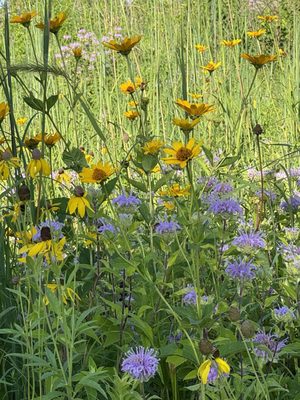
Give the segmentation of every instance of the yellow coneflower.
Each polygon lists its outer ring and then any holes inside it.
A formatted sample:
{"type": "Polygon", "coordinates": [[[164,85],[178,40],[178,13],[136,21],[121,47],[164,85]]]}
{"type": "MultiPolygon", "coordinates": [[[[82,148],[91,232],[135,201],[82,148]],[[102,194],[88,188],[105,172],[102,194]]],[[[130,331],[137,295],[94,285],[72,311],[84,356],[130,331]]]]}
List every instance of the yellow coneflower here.
{"type": "Polygon", "coordinates": [[[42,154],[41,153],[38,149],[34,149],[32,152],[32,159],[29,163],[27,167],[27,174],[31,176],[31,178],[34,178],[39,174],[46,176],[50,175],[51,170],[50,166],[46,160],[42,158],[42,154]]]}
{"type": "MultiPolygon", "coordinates": [[[[75,303],[75,299],[80,300],[81,300],[77,293],[72,289],[72,288],[61,285],[60,287],[61,295],[62,300],[65,305],[67,304],[67,300],[71,300],[74,304],[75,303]]],[[[54,294],[56,293],[58,289],[58,285],[55,283],[50,283],[45,285],[47,289],[48,289],[54,294]]],[[[48,298],[46,294],[43,299],[43,301],[46,306],[50,303],[48,298]]]]}
{"type": "Polygon", "coordinates": [[[210,73],[211,74],[217,69],[221,66],[221,62],[216,62],[216,63],[212,61],[210,61],[207,65],[199,67],[205,71],[210,73]]]}
{"type": "Polygon", "coordinates": [[[154,155],[158,153],[164,144],[161,140],[152,140],[150,141],[145,143],[143,147],[142,147],[144,154],[150,154],[154,155]]]}
{"type": "Polygon", "coordinates": [[[136,119],[136,118],[140,116],[140,113],[134,110],[131,110],[124,112],[124,116],[128,119],[132,121],[136,119]]]}
{"type": "Polygon", "coordinates": [[[40,141],[38,137],[38,135],[35,136],[30,138],[26,137],[24,140],[24,143],[27,148],[31,150],[35,149],[38,145],[39,145],[40,141]]]}
{"type": "Polygon", "coordinates": [[[101,183],[103,182],[111,176],[115,171],[115,169],[108,163],[104,163],[98,162],[98,163],[94,165],[89,168],[83,168],[81,173],[79,175],[81,182],[86,183],[101,183]]]}
{"type": "Polygon", "coordinates": [[[176,197],[180,197],[187,196],[190,194],[190,185],[182,188],[178,183],[176,183],[174,184],[166,190],[161,190],[159,193],[160,196],[176,197]]]}
{"type": "Polygon", "coordinates": [[[6,151],[0,152],[0,180],[7,180],[9,176],[11,167],[12,168],[16,168],[20,166],[20,161],[17,157],[13,157],[12,153],[8,150],[4,150],[6,151]]]}
{"type": "Polygon", "coordinates": [[[79,46],[78,46],[74,48],[73,47],[72,52],[73,54],[75,59],[78,60],[82,57],[82,48],[79,46]]]}
{"type": "Polygon", "coordinates": [[[267,16],[258,16],[257,18],[262,21],[267,22],[271,22],[276,21],[280,18],[278,16],[274,15],[275,16],[269,15],[265,15],[267,16]]]}
{"type": "Polygon", "coordinates": [[[108,42],[102,42],[102,44],[106,47],[119,53],[125,56],[127,56],[135,45],[140,42],[141,38],[140,34],[130,38],[126,37],[119,43],[115,40],[111,40],[108,42]]]}
{"type": "MultiPolygon", "coordinates": [[[[61,12],[55,16],[55,18],[50,20],[50,27],[49,29],[51,33],[56,34],[58,33],[66,19],[67,19],[67,15],[65,12],[61,12]]],[[[44,23],[40,23],[35,26],[38,28],[44,30],[45,27],[44,23]]]]}
{"type": "MultiPolygon", "coordinates": [[[[50,148],[54,146],[61,138],[60,134],[57,132],[53,132],[55,133],[45,134],[44,136],[44,143],[50,148]]],[[[33,138],[37,140],[40,142],[42,142],[43,141],[43,137],[42,133],[40,133],[33,138]]]]}
{"type": "Polygon", "coordinates": [[[188,162],[195,157],[200,153],[201,148],[200,144],[196,144],[194,138],[191,138],[186,145],[180,142],[175,142],[172,144],[172,148],[164,148],[164,152],[172,157],[165,158],[161,159],[168,164],[177,165],[181,168],[185,168],[188,162]]]}
{"type": "Polygon", "coordinates": [[[74,214],[78,209],[79,216],[83,218],[86,212],[86,208],[88,208],[92,211],[93,211],[88,200],[86,198],[86,194],[84,190],[81,186],[76,186],[74,192],[75,196],[74,196],[69,199],[66,211],[67,211],[71,214],[74,214]]]}
{"type": "Polygon", "coordinates": [[[27,28],[29,27],[32,20],[32,19],[38,14],[34,11],[30,12],[26,12],[20,15],[12,17],[10,21],[11,23],[15,23],[20,24],[27,28]]]}
{"type": "Polygon", "coordinates": [[[173,121],[173,123],[181,129],[184,133],[188,133],[192,131],[196,125],[200,122],[201,118],[197,118],[191,121],[187,119],[174,118],[173,121]]]}
{"type": "Polygon", "coordinates": [[[128,81],[121,84],[120,87],[121,91],[126,94],[131,94],[135,92],[136,88],[135,84],[129,80],[128,81]]]}
{"type": "Polygon", "coordinates": [[[217,372],[218,376],[224,374],[228,375],[230,372],[230,366],[228,365],[226,361],[221,358],[218,357],[213,360],[207,360],[203,362],[200,366],[198,370],[198,376],[201,380],[203,384],[207,384],[208,380],[209,373],[212,367],[217,372]]]}
{"type": "Polygon", "coordinates": [[[195,117],[203,115],[209,112],[210,112],[214,111],[214,107],[211,105],[203,103],[191,103],[186,100],[178,99],[177,98],[176,104],[180,107],[190,115],[195,117]]]}
{"type": "Polygon", "coordinates": [[[266,29],[260,29],[257,31],[249,31],[248,30],[247,35],[252,38],[256,38],[261,36],[266,33],[266,29]]]}
{"type": "Polygon", "coordinates": [[[277,60],[277,56],[275,55],[265,55],[261,54],[261,55],[252,56],[246,53],[244,53],[240,56],[250,62],[256,69],[258,69],[262,68],[265,64],[276,61],[277,60]]]}
{"type": "Polygon", "coordinates": [[[7,103],[3,102],[1,102],[0,105],[0,124],[8,114],[9,112],[9,107],[7,103]]]}
{"type": "Polygon", "coordinates": [[[208,47],[202,44],[197,44],[196,43],[195,48],[201,53],[205,52],[208,48],[208,47]]]}
{"type": "Polygon", "coordinates": [[[231,48],[236,46],[241,43],[241,39],[236,39],[232,40],[223,40],[222,39],[221,44],[227,47],[231,47],[231,48]]]}

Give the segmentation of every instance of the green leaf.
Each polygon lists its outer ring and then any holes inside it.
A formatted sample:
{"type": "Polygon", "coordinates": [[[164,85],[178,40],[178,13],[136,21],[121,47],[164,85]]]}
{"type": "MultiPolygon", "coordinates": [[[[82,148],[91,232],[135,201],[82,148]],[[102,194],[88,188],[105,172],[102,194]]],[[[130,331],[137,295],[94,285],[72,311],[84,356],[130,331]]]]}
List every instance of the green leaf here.
{"type": "Polygon", "coordinates": [[[174,173],[172,170],[171,172],[165,175],[157,181],[153,188],[154,192],[156,192],[164,185],[168,182],[169,182],[174,173]]]}
{"type": "Polygon", "coordinates": [[[147,193],[148,190],[147,189],[145,185],[145,184],[142,183],[134,180],[127,177],[126,180],[127,178],[127,180],[131,185],[144,192],[147,193]]]}
{"type": "Polygon", "coordinates": [[[57,95],[53,95],[48,98],[46,104],[47,102],[47,111],[49,112],[51,108],[55,105],[57,101],[59,96],[58,97],[58,93],[57,95]]]}
{"type": "Polygon", "coordinates": [[[226,157],[222,160],[220,162],[217,167],[220,168],[234,164],[240,157],[241,156],[229,156],[227,157],[226,157]]]}
{"type": "Polygon", "coordinates": [[[158,161],[157,157],[154,156],[150,154],[143,156],[142,162],[142,166],[145,172],[149,172],[156,166],[158,161]]]}
{"type": "Polygon", "coordinates": [[[183,380],[191,380],[196,378],[198,373],[198,371],[199,370],[195,369],[191,371],[186,375],[184,376],[183,380]]]}
{"type": "Polygon", "coordinates": [[[28,97],[24,97],[23,99],[26,104],[33,109],[38,111],[42,111],[44,110],[44,106],[42,101],[36,98],[32,95],[28,97]]]}
{"type": "Polygon", "coordinates": [[[67,166],[68,167],[76,171],[76,172],[80,172],[81,171],[83,167],[88,167],[88,165],[86,161],[84,153],[79,149],[77,148],[72,148],[70,151],[66,150],[63,153],[62,158],[64,162],[67,166]]]}
{"type": "Polygon", "coordinates": [[[214,163],[213,160],[213,155],[211,151],[207,148],[204,146],[202,146],[202,150],[203,150],[205,155],[209,162],[212,167],[214,163]]]}
{"type": "Polygon", "coordinates": [[[174,355],[170,355],[172,356],[168,356],[166,360],[167,363],[175,365],[176,367],[182,364],[187,361],[186,359],[180,356],[174,355]]]}
{"type": "Polygon", "coordinates": [[[278,296],[279,295],[275,295],[273,296],[267,297],[265,300],[264,306],[267,307],[269,307],[273,302],[277,300],[278,296]]]}

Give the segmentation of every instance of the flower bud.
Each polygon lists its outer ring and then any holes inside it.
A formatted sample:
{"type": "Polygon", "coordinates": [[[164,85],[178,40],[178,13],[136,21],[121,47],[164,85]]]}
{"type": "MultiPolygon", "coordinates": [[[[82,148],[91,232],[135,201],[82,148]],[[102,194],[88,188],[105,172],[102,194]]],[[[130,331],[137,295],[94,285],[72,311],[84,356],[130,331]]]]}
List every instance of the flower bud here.
{"type": "Polygon", "coordinates": [[[251,321],[247,320],[246,320],[242,323],[241,327],[241,331],[244,337],[248,339],[253,337],[255,333],[255,329],[254,325],[251,321]]]}
{"type": "Polygon", "coordinates": [[[35,160],[40,160],[42,157],[42,155],[39,149],[35,148],[34,150],[33,148],[32,155],[32,159],[35,160]]]}
{"type": "Polygon", "coordinates": [[[20,201],[25,201],[30,200],[30,191],[27,185],[23,184],[17,190],[17,191],[20,201]]]}
{"type": "Polygon", "coordinates": [[[212,343],[207,339],[201,339],[199,344],[199,348],[200,352],[204,355],[208,355],[212,353],[214,349],[214,347],[212,343]]]}
{"type": "Polygon", "coordinates": [[[240,318],[240,312],[238,308],[233,306],[231,306],[228,311],[228,319],[229,317],[230,321],[235,322],[239,320],[240,318]]]}
{"type": "Polygon", "coordinates": [[[74,193],[76,197],[83,197],[85,192],[83,188],[80,186],[76,186],[74,190],[74,193]]]}
{"type": "Polygon", "coordinates": [[[253,133],[254,134],[258,136],[262,134],[263,133],[263,129],[260,124],[256,124],[253,129],[252,131],[253,133]]]}

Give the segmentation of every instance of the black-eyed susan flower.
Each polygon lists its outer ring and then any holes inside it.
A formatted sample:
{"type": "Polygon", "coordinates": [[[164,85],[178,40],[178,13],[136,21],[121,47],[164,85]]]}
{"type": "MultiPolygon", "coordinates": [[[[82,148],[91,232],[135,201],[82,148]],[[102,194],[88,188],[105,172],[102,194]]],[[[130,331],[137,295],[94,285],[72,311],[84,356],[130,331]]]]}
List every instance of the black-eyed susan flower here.
{"type": "Polygon", "coordinates": [[[150,141],[145,143],[143,147],[142,147],[144,154],[150,154],[154,155],[158,154],[158,153],[164,144],[161,140],[152,140],[150,141]]]}
{"type": "Polygon", "coordinates": [[[261,55],[252,56],[246,53],[244,53],[240,56],[250,62],[256,69],[258,69],[262,68],[265,64],[276,61],[277,60],[277,56],[275,55],[265,55],[261,54],[261,55]]]}
{"type": "Polygon", "coordinates": [[[236,39],[232,40],[222,40],[221,43],[223,45],[226,47],[231,47],[231,48],[236,46],[241,43],[241,39],[236,39]]]}
{"type": "Polygon", "coordinates": [[[9,176],[11,167],[12,168],[16,168],[20,166],[20,161],[17,157],[13,157],[12,153],[8,150],[4,150],[6,151],[0,152],[0,180],[7,180],[9,176]]]}
{"type": "Polygon", "coordinates": [[[187,196],[190,194],[190,185],[185,187],[179,187],[181,186],[177,183],[175,183],[167,189],[165,190],[161,190],[159,193],[160,196],[176,197],[180,197],[187,196]]]}
{"type": "Polygon", "coordinates": [[[34,11],[30,12],[26,12],[22,14],[17,16],[13,16],[10,21],[12,23],[20,24],[27,28],[29,27],[32,20],[32,19],[38,14],[34,11]]]}
{"type": "Polygon", "coordinates": [[[116,40],[111,40],[108,42],[102,42],[102,44],[106,47],[119,53],[125,56],[127,56],[135,45],[139,43],[141,39],[141,35],[137,35],[130,38],[129,37],[125,37],[122,41],[118,43],[116,40]]]}
{"type": "Polygon", "coordinates": [[[79,175],[81,182],[86,183],[101,183],[108,179],[115,171],[115,170],[111,165],[110,163],[105,163],[99,162],[96,164],[91,166],[91,168],[83,168],[81,173],[79,175]]]}
{"type": "Polygon", "coordinates": [[[166,162],[165,163],[173,165],[179,165],[180,168],[185,168],[188,162],[198,155],[199,155],[201,148],[200,144],[196,144],[194,138],[191,138],[186,145],[180,142],[175,142],[172,144],[172,148],[165,148],[163,151],[171,157],[161,159],[166,162]]]}
{"type": "Polygon", "coordinates": [[[1,102],[0,105],[0,124],[8,114],[9,112],[9,107],[7,103],[3,102],[1,102]]]}
{"type": "Polygon", "coordinates": [[[221,358],[218,357],[213,360],[205,360],[200,366],[198,370],[198,376],[204,385],[205,384],[212,382],[213,382],[219,377],[223,375],[228,375],[230,372],[230,367],[227,363],[226,361],[221,358]]]}
{"type": "Polygon", "coordinates": [[[249,31],[248,30],[247,35],[252,38],[256,38],[261,36],[266,33],[266,29],[260,29],[257,31],[249,31]]]}
{"type": "Polygon", "coordinates": [[[27,167],[27,174],[31,176],[33,179],[36,175],[40,174],[46,176],[50,175],[51,170],[50,166],[46,160],[42,158],[42,154],[41,153],[38,149],[34,149],[32,152],[32,159],[29,163],[27,167]]]}
{"type": "Polygon", "coordinates": [[[217,69],[221,66],[221,62],[216,62],[210,61],[207,65],[199,67],[205,71],[210,73],[211,74],[217,69]]]}
{"type": "Polygon", "coordinates": [[[42,133],[39,134],[34,137],[34,138],[40,142],[42,142],[44,139],[44,143],[50,148],[54,146],[61,138],[60,134],[57,132],[53,132],[55,133],[45,134],[44,137],[43,137],[42,133]]]}
{"type": "MultiPolygon", "coordinates": [[[[67,18],[67,14],[64,12],[60,12],[54,18],[50,20],[50,25],[49,29],[51,33],[56,34],[58,33],[67,18]]],[[[40,22],[42,23],[37,24],[36,27],[42,30],[44,30],[45,26],[44,23],[40,22]]]]}
{"type": "Polygon", "coordinates": [[[40,141],[38,135],[33,136],[35,137],[26,137],[24,140],[24,144],[28,149],[32,150],[36,148],[39,145],[40,141]]]}
{"type": "Polygon", "coordinates": [[[124,116],[128,119],[132,121],[133,121],[140,116],[140,113],[138,111],[134,110],[131,110],[124,112],[124,116]]]}
{"type": "Polygon", "coordinates": [[[196,118],[196,119],[189,121],[191,120],[186,119],[174,118],[173,121],[173,123],[181,129],[186,134],[192,131],[196,125],[200,122],[200,118],[196,118]]]}
{"type": "Polygon", "coordinates": [[[196,48],[198,52],[203,53],[208,49],[208,47],[202,44],[196,44],[195,47],[196,48]]]}
{"type": "Polygon", "coordinates": [[[135,92],[136,88],[135,84],[130,80],[128,80],[128,81],[121,84],[120,87],[121,91],[126,94],[131,94],[135,92]]]}
{"type": "Polygon", "coordinates": [[[268,22],[268,23],[276,21],[278,21],[279,17],[275,15],[267,15],[265,16],[258,16],[257,18],[262,21],[264,22],[268,22]]]}
{"type": "Polygon", "coordinates": [[[78,209],[79,216],[83,218],[86,212],[86,208],[88,208],[92,211],[93,211],[88,200],[86,198],[86,194],[84,190],[81,186],[76,186],[74,192],[74,196],[69,199],[67,207],[67,211],[71,214],[74,214],[78,209]]]}
{"type": "Polygon", "coordinates": [[[206,113],[214,111],[214,107],[211,105],[203,103],[191,103],[187,100],[177,99],[176,104],[180,107],[191,116],[196,117],[206,114],[206,113]]]}
{"type": "MultiPolygon", "coordinates": [[[[66,305],[68,300],[72,301],[74,303],[76,299],[80,301],[80,297],[78,295],[72,288],[61,285],[60,286],[61,298],[64,304],[66,305]]],[[[49,289],[54,295],[58,290],[58,285],[55,283],[48,283],[50,284],[46,284],[46,288],[49,289]]],[[[50,303],[48,298],[46,294],[43,299],[44,304],[47,305],[50,303]]]]}

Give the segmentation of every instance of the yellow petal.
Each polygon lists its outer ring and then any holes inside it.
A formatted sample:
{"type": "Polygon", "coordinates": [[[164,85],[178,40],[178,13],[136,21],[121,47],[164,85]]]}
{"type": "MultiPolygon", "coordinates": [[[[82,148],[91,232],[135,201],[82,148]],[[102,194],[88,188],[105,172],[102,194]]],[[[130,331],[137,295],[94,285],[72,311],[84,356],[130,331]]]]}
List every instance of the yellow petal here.
{"type": "Polygon", "coordinates": [[[191,150],[193,147],[195,143],[195,139],[193,138],[191,138],[187,144],[186,147],[191,150]]]}
{"type": "Polygon", "coordinates": [[[77,208],[78,206],[78,198],[76,197],[74,198],[70,198],[69,200],[67,209],[68,209],[70,214],[73,214],[77,208]]]}
{"type": "Polygon", "coordinates": [[[220,358],[216,358],[215,360],[218,365],[218,368],[221,373],[229,374],[230,370],[230,366],[228,365],[226,361],[220,358]]]}
{"type": "Polygon", "coordinates": [[[205,360],[201,365],[198,370],[198,376],[200,380],[201,378],[202,383],[205,384],[207,383],[207,381],[211,366],[211,360],[205,360]]]}
{"type": "Polygon", "coordinates": [[[78,212],[81,217],[84,217],[85,213],[85,204],[82,198],[78,199],[80,200],[78,203],[78,212]]]}

